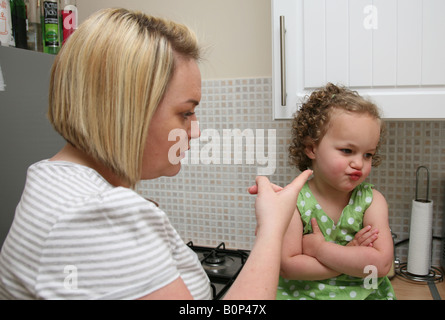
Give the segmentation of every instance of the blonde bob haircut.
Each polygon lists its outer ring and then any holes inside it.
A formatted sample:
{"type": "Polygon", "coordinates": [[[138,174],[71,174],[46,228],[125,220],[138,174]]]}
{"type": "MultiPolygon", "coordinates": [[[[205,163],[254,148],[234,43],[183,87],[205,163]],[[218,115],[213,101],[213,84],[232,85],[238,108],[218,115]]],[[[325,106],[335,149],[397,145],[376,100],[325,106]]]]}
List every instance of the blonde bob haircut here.
{"type": "Polygon", "coordinates": [[[175,69],[174,53],[190,59],[200,60],[200,52],[195,35],[186,26],[125,9],[105,9],[94,14],[79,27],[64,45],[54,62],[51,72],[49,95],[49,106],[48,117],[54,128],[66,141],[103,164],[124,181],[133,188],[141,177],[142,159],[150,121],[164,94],[175,69]]]}

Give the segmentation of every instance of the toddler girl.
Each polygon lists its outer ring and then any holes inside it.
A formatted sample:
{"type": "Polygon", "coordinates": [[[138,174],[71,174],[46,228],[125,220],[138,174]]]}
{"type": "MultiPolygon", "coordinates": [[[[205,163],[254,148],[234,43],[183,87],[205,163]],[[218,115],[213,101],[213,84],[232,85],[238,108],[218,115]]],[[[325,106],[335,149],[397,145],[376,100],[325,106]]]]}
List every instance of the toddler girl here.
{"type": "Polygon", "coordinates": [[[378,153],[384,130],[384,124],[375,105],[361,97],[355,92],[329,83],[326,87],[312,93],[308,100],[304,103],[293,121],[291,145],[289,149],[292,162],[302,171],[310,167],[313,171],[313,178],[307,182],[299,194],[296,210],[284,239],[282,255],[281,276],[276,299],[396,299],[390,281],[386,276],[391,266],[393,257],[393,244],[388,221],[388,208],[384,197],[368,183],[364,182],[371,172],[371,167],[379,165],[381,160],[378,153]]]}

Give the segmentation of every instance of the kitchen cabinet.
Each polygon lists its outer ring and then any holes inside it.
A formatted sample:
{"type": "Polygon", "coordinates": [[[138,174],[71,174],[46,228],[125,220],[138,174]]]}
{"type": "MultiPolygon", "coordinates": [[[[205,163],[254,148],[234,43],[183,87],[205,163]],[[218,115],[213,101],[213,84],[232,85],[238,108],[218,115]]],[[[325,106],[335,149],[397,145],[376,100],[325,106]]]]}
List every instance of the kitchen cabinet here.
{"type": "Polygon", "coordinates": [[[445,20],[443,16],[445,9],[445,1],[441,0],[272,0],[273,84],[274,119],[290,119],[304,98],[313,90],[324,85],[328,82],[344,85],[371,99],[382,109],[384,117],[391,119],[445,119],[445,20]]]}

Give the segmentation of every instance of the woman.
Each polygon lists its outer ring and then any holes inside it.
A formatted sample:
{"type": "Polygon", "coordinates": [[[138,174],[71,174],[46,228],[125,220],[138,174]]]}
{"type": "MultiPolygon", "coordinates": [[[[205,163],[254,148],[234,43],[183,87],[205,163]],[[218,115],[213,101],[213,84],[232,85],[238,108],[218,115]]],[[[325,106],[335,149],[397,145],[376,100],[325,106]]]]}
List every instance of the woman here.
{"type": "MultiPolygon", "coordinates": [[[[199,132],[192,132],[190,123],[196,119],[195,110],[201,98],[201,79],[197,63],[200,55],[196,37],[182,25],[123,9],[107,9],[94,14],[71,36],[55,60],[50,81],[49,120],[67,142],[66,146],[52,158],[29,167],[26,185],[11,228],[0,255],[0,299],[211,299],[208,279],[196,256],[184,243],[169,222],[166,214],[154,204],[140,197],[133,189],[138,180],[177,175],[181,164],[169,162],[169,151],[176,142],[168,140],[169,131],[179,129],[188,133],[187,142],[199,136],[199,132]]],[[[309,170],[284,189],[271,185],[265,177],[259,177],[249,193],[257,193],[256,212],[258,223],[257,238],[248,261],[225,298],[273,299],[277,285],[282,239],[295,206],[297,194],[309,175],[309,170]]]]}

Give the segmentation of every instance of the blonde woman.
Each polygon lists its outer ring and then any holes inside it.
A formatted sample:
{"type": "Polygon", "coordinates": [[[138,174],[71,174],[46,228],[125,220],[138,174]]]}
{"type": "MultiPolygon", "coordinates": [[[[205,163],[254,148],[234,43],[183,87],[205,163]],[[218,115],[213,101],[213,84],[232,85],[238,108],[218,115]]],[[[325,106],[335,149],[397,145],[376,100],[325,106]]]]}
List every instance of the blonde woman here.
{"type": "MultiPolygon", "coordinates": [[[[50,81],[49,118],[54,127],[67,142],[66,146],[50,159],[36,163],[29,168],[26,185],[9,234],[3,246],[0,258],[0,299],[211,299],[209,281],[195,254],[185,245],[160,208],[138,195],[133,189],[138,180],[177,175],[181,164],[169,161],[169,151],[176,141],[167,141],[170,130],[181,129],[188,133],[187,142],[199,136],[199,131],[191,132],[191,121],[196,120],[195,112],[201,98],[201,79],[198,65],[200,51],[193,33],[182,25],[123,9],[107,9],[92,15],[69,39],[54,62],[50,81]]],[[[281,247],[284,233],[291,218],[299,191],[309,175],[308,170],[284,189],[272,185],[265,177],[259,177],[249,192],[256,195],[257,237],[246,265],[225,297],[240,299],[274,299],[278,280],[281,247]]]]}

